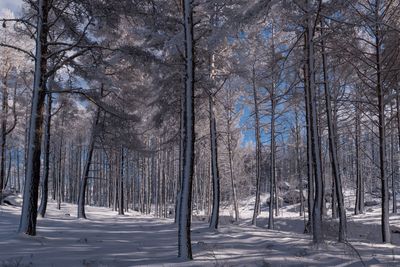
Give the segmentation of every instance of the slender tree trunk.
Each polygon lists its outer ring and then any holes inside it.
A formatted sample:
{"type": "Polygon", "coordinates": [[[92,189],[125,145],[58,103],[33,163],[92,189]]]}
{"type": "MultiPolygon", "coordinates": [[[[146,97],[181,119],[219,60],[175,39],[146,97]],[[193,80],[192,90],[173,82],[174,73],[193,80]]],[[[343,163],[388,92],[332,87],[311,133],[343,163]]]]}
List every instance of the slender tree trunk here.
{"type": "Polygon", "coordinates": [[[183,5],[184,14],[185,48],[186,69],[185,82],[185,98],[184,121],[184,147],[182,175],[182,185],[181,189],[178,225],[178,257],[184,260],[192,260],[191,233],[192,196],[192,191],[194,164],[194,148],[195,136],[194,127],[195,123],[194,104],[194,78],[195,73],[194,58],[193,13],[191,0],[184,0],[183,5]]]}
{"type": "MultiPolygon", "coordinates": [[[[80,178],[82,174],[82,153],[83,149],[81,144],[78,149],[77,155],[78,159],[77,173],[76,180],[76,193],[75,200],[77,204],[79,200],[79,194],[80,178]]],[[[79,143],[82,144],[82,142],[79,143]]]]}
{"type": "Polygon", "coordinates": [[[161,142],[160,138],[158,138],[157,147],[158,152],[157,153],[157,161],[156,159],[157,165],[157,171],[156,180],[155,204],[155,208],[156,216],[160,218],[161,210],[161,167],[161,156],[162,152],[160,151],[161,149],[161,142]]]}
{"type": "MultiPolygon", "coordinates": [[[[400,89],[396,89],[396,112],[397,126],[398,144],[398,149],[400,149],[400,98],[399,91],[400,89]]],[[[395,182],[393,185],[393,213],[397,213],[397,187],[395,182]]]]}
{"type": "MultiPolygon", "coordinates": [[[[271,100],[271,129],[270,146],[271,154],[270,163],[271,167],[270,180],[270,193],[269,212],[268,229],[274,229],[274,217],[273,213],[274,205],[275,194],[278,198],[277,190],[276,177],[276,155],[275,132],[275,106],[276,102],[275,97],[274,90],[272,87],[272,93],[270,94],[271,100]]],[[[278,210],[279,200],[277,197],[275,201],[276,206],[276,210],[278,210]]]]}
{"type": "MultiPolygon", "coordinates": [[[[307,179],[308,184],[307,191],[308,221],[306,224],[304,232],[307,233],[313,233],[313,215],[312,211],[314,204],[314,182],[313,161],[312,150],[311,127],[311,121],[310,108],[309,101],[310,103],[309,94],[309,85],[308,62],[304,66],[304,82],[305,98],[306,118],[307,126],[306,124],[307,136],[307,179]]],[[[304,53],[307,54],[308,34],[309,33],[305,32],[305,49],[304,53]]]]}
{"type": "MultiPolygon", "coordinates": [[[[337,219],[338,217],[338,205],[336,189],[336,184],[334,175],[332,175],[331,187],[331,203],[332,219],[337,219]]],[[[329,153],[331,153],[330,150],[329,153]]],[[[333,174],[333,169],[332,172],[333,174]]]]}
{"type": "MultiPolygon", "coordinates": [[[[269,91],[271,107],[271,118],[270,147],[270,151],[271,155],[270,162],[271,167],[270,182],[270,199],[275,199],[275,216],[277,217],[279,214],[279,190],[277,178],[276,153],[276,108],[278,104],[278,100],[276,94],[276,90],[275,85],[276,79],[275,66],[276,58],[275,39],[274,26],[272,23],[271,38],[272,43],[271,48],[273,64],[271,69],[272,77],[272,82],[269,91]]],[[[270,201],[270,208],[268,225],[268,229],[274,229],[274,216],[272,211],[274,206],[272,201],[270,201]]]]}
{"type": "MultiPolygon", "coordinates": [[[[336,196],[338,204],[339,216],[340,221],[339,224],[339,242],[345,242],[347,238],[347,232],[346,211],[344,206],[344,202],[342,186],[341,178],[340,174],[339,163],[337,153],[337,136],[333,121],[332,114],[331,97],[328,84],[327,65],[327,57],[325,51],[324,41],[322,37],[321,41],[323,70],[326,111],[328,124],[329,147],[332,172],[334,178],[333,182],[334,186],[334,192],[336,196]]],[[[321,23],[321,36],[324,36],[323,29],[323,23],[321,23]]],[[[336,208],[332,199],[332,209],[335,210],[336,208]]]]}
{"type": "Polygon", "coordinates": [[[213,198],[212,213],[209,227],[212,229],[217,229],[218,227],[219,212],[220,198],[220,181],[218,163],[218,144],[217,139],[216,120],[214,112],[214,100],[212,95],[210,93],[209,98],[210,122],[210,133],[211,155],[211,170],[212,176],[213,194],[213,198]]]}
{"type": "Polygon", "coordinates": [[[43,119],[45,96],[45,76],[47,69],[47,51],[48,21],[49,0],[39,0],[37,6],[39,11],[36,32],[37,35],[36,40],[35,69],[32,102],[28,144],[27,159],[26,166],[27,164],[24,192],[24,197],[22,211],[20,219],[20,223],[18,232],[33,236],[36,235],[37,207],[39,182],[40,182],[40,169],[41,144],[43,132],[43,119]]]}
{"type": "MultiPolygon", "coordinates": [[[[8,184],[8,181],[10,181],[11,170],[12,160],[12,155],[11,151],[9,151],[9,155],[8,168],[6,178],[4,185],[4,188],[6,188],[8,184]]],[[[12,187],[11,185],[10,187],[12,187]]]]}
{"type": "MultiPolygon", "coordinates": [[[[382,239],[383,243],[391,243],[391,237],[389,221],[389,197],[388,178],[386,174],[386,131],[385,126],[386,122],[385,117],[385,96],[382,81],[381,56],[381,37],[380,26],[376,23],[375,30],[375,42],[376,70],[376,77],[377,81],[376,88],[376,92],[378,100],[378,112],[379,121],[378,119],[379,137],[380,179],[381,181],[381,199],[382,197],[381,206],[382,210],[381,219],[381,225],[382,239]]],[[[375,16],[377,20],[379,17],[379,12],[380,4],[377,0],[375,10],[375,16]]]]}
{"type": "Polygon", "coordinates": [[[6,147],[6,137],[7,125],[8,103],[8,90],[7,86],[8,74],[8,70],[6,74],[3,78],[2,87],[3,85],[2,96],[2,103],[1,134],[0,132],[1,138],[1,146],[0,167],[0,204],[2,204],[2,194],[3,190],[6,186],[4,182],[5,175],[6,147]]]}
{"type": "Polygon", "coordinates": [[[100,109],[98,106],[95,116],[90,139],[88,148],[86,161],[84,167],[81,180],[80,181],[78,201],[78,204],[77,217],[80,218],[86,219],[85,208],[85,203],[87,187],[88,179],[89,177],[90,167],[92,163],[92,160],[94,148],[96,142],[97,128],[99,122],[100,114],[100,109]]]}
{"type": "MultiPolygon", "coordinates": [[[[208,92],[209,106],[210,141],[211,157],[211,168],[213,191],[213,198],[212,211],[209,228],[212,229],[217,229],[218,227],[219,216],[220,196],[220,179],[218,161],[218,147],[217,126],[214,108],[215,102],[214,98],[216,97],[217,92],[213,93],[211,88],[208,92]]],[[[211,81],[214,81],[215,77],[215,58],[214,51],[211,51],[209,63],[209,76],[211,81]]],[[[211,17],[211,27],[215,28],[218,27],[218,11],[217,6],[218,5],[214,4],[214,13],[211,17]]]]}
{"type": "Polygon", "coordinates": [[[169,159],[170,152],[168,148],[166,151],[162,153],[161,162],[160,162],[162,167],[161,182],[161,204],[162,210],[161,208],[162,217],[164,218],[168,217],[167,210],[167,192],[168,188],[167,183],[167,175],[170,176],[169,168],[170,164],[170,157],[169,159]]]}
{"type": "Polygon", "coordinates": [[[357,102],[355,108],[355,129],[356,133],[355,134],[356,156],[356,196],[355,213],[356,215],[364,213],[364,179],[362,174],[361,157],[361,122],[360,109],[360,105],[357,98],[357,102]]]}
{"type": "Polygon", "coordinates": [[[56,172],[56,155],[55,151],[54,151],[52,159],[52,200],[56,201],[56,187],[57,183],[56,172]]]}
{"type": "Polygon", "coordinates": [[[300,202],[300,206],[299,215],[303,217],[304,209],[304,202],[303,187],[302,174],[301,169],[300,148],[301,141],[299,120],[298,115],[298,111],[296,108],[295,113],[295,121],[296,125],[295,127],[296,143],[295,154],[296,152],[295,158],[296,156],[296,163],[295,163],[297,175],[298,176],[299,190],[300,195],[299,196],[300,202]]]}
{"type": "MultiPolygon", "coordinates": [[[[258,101],[257,90],[255,80],[255,69],[253,65],[252,87],[253,89],[254,108],[255,118],[255,127],[256,149],[256,191],[255,202],[252,220],[252,225],[256,225],[256,221],[259,210],[260,204],[260,198],[261,176],[261,146],[260,127],[259,112],[258,105],[258,101]]],[[[270,198],[270,201],[273,202],[273,198],[270,198]]],[[[273,209],[268,212],[273,212],[273,209]]]]}
{"type": "Polygon", "coordinates": [[[178,165],[179,169],[178,174],[178,178],[176,190],[177,190],[176,194],[175,215],[175,223],[177,222],[179,210],[180,210],[180,200],[182,181],[183,166],[184,144],[184,122],[185,116],[184,112],[185,106],[185,91],[186,90],[182,89],[180,103],[180,129],[179,150],[179,163],[178,165]]]}
{"type": "Polygon", "coordinates": [[[58,158],[58,166],[57,185],[57,209],[60,210],[61,208],[63,182],[62,184],[63,176],[63,170],[64,166],[63,161],[63,148],[64,132],[63,128],[64,124],[64,118],[65,114],[64,113],[60,116],[62,116],[61,121],[61,132],[59,145],[58,158]]]}
{"type": "Polygon", "coordinates": [[[116,168],[117,164],[117,156],[115,155],[115,151],[114,151],[110,154],[112,154],[110,161],[110,171],[112,176],[113,188],[113,194],[112,198],[113,206],[113,210],[116,211],[118,210],[118,172],[116,168]],[[114,161],[115,159],[115,163],[114,161]]]}
{"type": "Polygon", "coordinates": [[[123,191],[124,185],[124,150],[122,146],[120,152],[121,153],[120,162],[119,184],[118,186],[119,192],[118,196],[119,196],[118,214],[120,215],[124,215],[124,189],[123,191]]]}
{"type": "Polygon", "coordinates": [[[229,165],[230,177],[232,194],[234,211],[235,211],[235,221],[237,222],[239,218],[239,211],[237,198],[236,187],[233,171],[233,161],[232,142],[231,125],[230,114],[229,117],[227,121],[228,143],[228,149],[229,165]]]}
{"type": "Polygon", "coordinates": [[[16,159],[17,163],[16,161],[17,167],[17,192],[20,192],[21,188],[20,173],[20,152],[18,146],[17,148],[16,159]]]}
{"type": "Polygon", "coordinates": [[[144,194],[145,188],[145,160],[143,157],[141,160],[141,172],[140,189],[140,203],[141,203],[140,207],[141,207],[140,211],[141,213],[145,213],[145,192],[144,194]]]}
{"type": "MultiPolygon", "coordinates": [[[[152,197],[152,192],[153,184],[152,186],[153,180],[153,176],[154,160],[154,156],[152,156],[150,160],[150,158],[148,158],[148,170],[147,189],[146,187],[147,192],[146,197],[147,195],[146,204],[146,214],[150,214],[151,213],[152,197]]],[[[149,148],[151,145],[151,140],[149,140],[149,148]]]]}
{"type": "Polygon", "coordinates": [[[322,216],[323,194],[323,185],[321,163],[321,153],[319,140],[318,123],[316,88],[315,84],[314,49],[314,28],[311,21],[311,17],[307,17],[307,53],[308,81],[307,94],[309,109],[311,137],[311,147],[314,173],[315,177],[315,196],[313,210],[313,239],[314,243],[319,243],[323,242],[322,216]]]}
{"type": "MultiPolygon", "coordinates": [[[[395,191],[396,189],[395,183],[397,174],[396,170],[395,155],[395,148],[394,129],[395,129],[393,121],[391,123],[390,143],[390,147],[391,175],[391,179],[392,185],[391,183],[392,191],[392,213],[396,213],[397,206],[396,193],[395,191]]],[[[390,114],[391,118],[393,118],[393,107],[391,104],[390,111],[391,109],[390,114]]]]}

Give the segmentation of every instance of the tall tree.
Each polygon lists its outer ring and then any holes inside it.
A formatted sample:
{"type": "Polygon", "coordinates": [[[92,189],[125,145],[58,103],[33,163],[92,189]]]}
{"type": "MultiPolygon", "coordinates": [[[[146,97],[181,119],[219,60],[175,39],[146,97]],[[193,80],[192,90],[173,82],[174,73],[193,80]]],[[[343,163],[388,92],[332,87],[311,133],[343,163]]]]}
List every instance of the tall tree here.
{"type": "Polygon", "coordinates": [[[80,218],[86,219],[85,206],[87,186],[89,177],[90,169],[92,162],[93,154],[98,136],[98,128],[100,119],[100,115],[101,111],[100,107],[97,107],[93,120],[92,128],[91,130],[89,144],[87,151],[86,160],[84,166],[83,172],[81,175],[79,190],[78,201],[77,217],[80,218]]]}
{"type": "Polygon", "coordinates": [[[39,211],[38,211],[41,217],[45,217],[47,207],[48,195],[48,187],[50,160],[50,146],[51,128],[52,96],[53,95],[49,94],[47,96],[47,113],[45,127],[44,150],[44,171],[42,183],[42,188],[41,203],[39,207],[39,211]]]}
{"type": "Polygon", "coordinates": [[[210,128],[211,160],[211,170],[213,189],[213,205],[211,218],[210,223],[210,229],[217,229],[218,227],[219,216],[220,194],[220,178],[218,164],[218,153],[217,130],[217,125],[215,116],[214,105],[214,101],[215,95],[210,92],[209,99],[210,124],[210,128]]]}
{"type": "MultiPolygon", "coordinates": [[[[356,170],[356,190],[355,213],[356,215],[364,213],[364,180],[362,172],[361,155],[361,118],[361,108],[360,99],[358,96],[355,103],[355,136],[356,170]]],[[[359,96],[359,94],[356,95],[359,96]]]]}
{"type": "MultiPolygon", "coordinates": [[[[260,201],[261,179],[261,143],[260,124],[259,103],[257,91],[255,62],[252,67],[252,72],[251,76],[252,82],[252,87],[254,106],[255,123],[254,127],[255,129],[256,151],[255,149],[256,155],[256,192],[255,201],[252,220],[252,224],[256,226],[256,220],[259,212],[260,206],[260,201]]],[[[273,202],[273,199],[271,197],[270,202],[273,202]]],[[[270,214],[272,211],[270,209],[270,214]]]]}
{"type": "Polygon", "coordinates": [[[185,97],[183,130],[184,150],[182,161],[182,185],[181,187],[178,226],[178,257],[185,260],[190,260],[194,257],[192,256],[191,237],[191,227],[192,193],[192,189],[194,165],[194,134],[195,117],[194,110],[194,86],[195,72],[194,49],[193,0],[184,0],[183,5],[184,30],[185,54],[185,61],[186,65],[185,72],[185,97]]]}
{"type": "MultiPolygon", "coordinates": [[[[339,242],[345,242],[347,238],[347,228],[346,213],[343,196],[342,183],[339,166],[337,151],[337,134],[336,130],[337,126],[334,122],[332,108],[331,97],[331,93],[329,87],[328,81],[327,62],[327,57],[325,49],[324,34],[323,29],[324,25],[321,21],[321,38],[322,60],[324,89],[327,120],[328,126],[329,146],[331,166],[334,179],[335,190],[336,196],[338,202],[339,216],[340,221],[339,228],[339,242]]],[[[335,210],[334,202],[332,200],[332,210],[335,210]]]]}
{"type": "Polygon", "coordinates": [[[321,149],[319,139],[317,103],[317,98],[315,78],[315,53],[314,49],[315,27],[315,23],[313,20],[315,12],[315,8],[309,0],[307,2],[306,34],[307,38],[306,42],[307,54],[307,80],[308,84],[307,87],[307,104],[309,107],[310,125],[311,141],[311,150],[312,154],[313,170],[315,177],[315,194],[312,219],[312,230],[314,243],[320,243],[323,241],[322,216],[323,194],[323,187],[321,159],[321,149]]]}
{"type": "Polygon", "coordinates": [[[122,147],[121,146],[120,153],[119,177],[118,182],[119,180],[118,189],[118,214],[120,215],[124,215],[124,164],[125,166],[124,148],[122,147]]]}
{"type": "Polygon", "coordinates": [[[24,192],[24,197],[20,223],[18,232],[30,235],[36,235],[37,205],[40,176],[41,143],[43,132],[43,118],[45,98],[46,83],[45,74],[47,70],[48,46],[47,38],[49,30],[48,20],[49,0],[38,0],[38,9],[36,33],[36,42],[35,65],[33,91],[29,133],[27,157],[27,165],[24,192]]]}

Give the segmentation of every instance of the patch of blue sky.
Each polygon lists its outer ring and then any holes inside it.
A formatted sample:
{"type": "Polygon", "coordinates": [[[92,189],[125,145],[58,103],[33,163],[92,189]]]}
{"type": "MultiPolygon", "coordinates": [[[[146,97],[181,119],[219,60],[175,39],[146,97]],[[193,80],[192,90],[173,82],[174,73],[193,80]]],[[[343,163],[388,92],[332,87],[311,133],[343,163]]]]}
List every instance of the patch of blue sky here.
{"type": "Polygon", "coordinates": [[[17,14],[21,11],[22,1],[22,0],[1,0],[0,3],[0,12],[3,9],[8,9],[15,13],[13,14],[17,14]]]}
{"type": "MultiPolygon", "coordinates": [[[[295,115],[292,109],[287,108],[288,103],[286,103],[286,98],[281,99],[276,108],[276,137],[278,141],[282,142],[286,142],[289,138],[291,133],[290,129],[294,127],[295,115]]],[[[254,127],[255,123],[253,103],[249,105],[244,105],[243,114],[241,118],[239,123],[242,130],[242,147],[246,147],[250,144],[255,144],[255,131],[254,127]]],[[[263,146],[270,144],[270,134],[269,129],[270,127],[271,117],[268,111],[270,104],[267,102],[260,107],[260,135],[263,146]]],[[[303,116],[304,115],[301,110],[299,116],[301,126],[304,125],[303,116]]],[[[284,81],[280,86],[288,86],[284,81]]],[[[245,100],[244,96],[241,101],[245,100]]],[[[262,88],[257,89],[261,90],[262,88]]]]}

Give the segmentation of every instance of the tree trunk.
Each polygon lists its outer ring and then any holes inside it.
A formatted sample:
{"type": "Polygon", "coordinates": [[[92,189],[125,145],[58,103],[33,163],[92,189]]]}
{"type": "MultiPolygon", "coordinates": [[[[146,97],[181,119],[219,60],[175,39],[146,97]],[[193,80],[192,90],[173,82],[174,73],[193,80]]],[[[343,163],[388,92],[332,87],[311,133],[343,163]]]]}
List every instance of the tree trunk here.
{"type": "MultiPolygon", "coordinates": [[[[337,219],[338,217],[338,205],[336,189],[336,184],[334,175],[332,175],[331,188],[331,205],[332,219],[337,219]]],[[[329,153],[331,153],[330,150],[329,153]]],[[[331,164],[332,166],[332,163],[331,164]]],[[[333,171],[332,172],[333,174],[333,171]]]]}
{"type": "Polygon", "coordinates": [[[185,78],[185,97],[184,120],[184,149],[182,169],[182,185],[181,189],[178,225],[178,257],[184,260],[192,260],[191,233],[192,194],[193,175],[194,167],[194,148],[195,136],[194,127],[195,123],[194,104],[194,78],[195,73],[194,58],[193,13],[191,0],[184,0],[183,5],[184,14],[185,48],[186,71],[185,78]]]}
{"type": "Polygon", "coordinates": [[[356,157],[356,196],[355,211],[355,215],[362,214],[364,213],[364,181],[362,173],[361,162],[361,122],[360,109],[360,105],[357,98],[357,100],[355,108],[355,131],[356,131],[355,135],[356,157]]]}
{"type": "MultiPolygon", "coordinates": [[[[380,177],[381,183],[381,199],[382,197],[381,206],[382,210],[381,219],[381,225],[382,239],[383,243],[391,243],[391,237],[389,221],[389,199],[388,178],[386,174],[386,131],[385,126],[386,122],[385,117],[385,97],[384,90],[382,82],[381,55],[381,44],[380,27],[377,23],[375,26],[375,37],[376,75],[377,82],[376,87],[376,92],[378,100],[378,112],[379,121],[378,119],[379,139],[380,177]]],[[[379,19],[379,3],[376,3],[375,12],[375,17],[379,19]]]]}
{"type": "Polygon", "coordinates": [[[270,177],[270,195],[269,210],[268,229],[274,229],[274,217],[273,213],[274,207],[274,201],[276,206],[276,211],[278,211],[279,200],[277,197],[275,200],[275,194],[278,198],[277,190],[276,177],[276,158],[275,129],[275,100],[274,89],[273,87],[270,95],[271,99],[271,130],[270,148],[271,152],[270,165],[271,170],[270,177]]]}
{"type": "Polygon", "coordinates": [[[318,123],[316,88],[315,84],[314,49],[314,28],[311,21],[311,17],[307,17],[307,49],[308,85],[307,90],[308,88],[307,96],[309,108],[311,140],[311,149],[312,153],[313,169],[315,177],[315,196],[313,210],[313,219],[312,223],[313,231],[313,243],[319,243],[323,242],[322,223],[323,188],[323,184],[321,168],[321,153],[319,140],[318,123]]]}
{"type": "MultiPolygon", "coordinates": [[[[390,145],[390,159],[391,165],[391,179],[392,185],[391,183],[392,191],[392,213],[396,213],[397,206],[396,191],[395,193],[396,188],[395,183],[397,175],[396,169],[395,156],[395,148],[394,129],[395,129],[393,121],[391,121],[390,145]]],[[[393,118],[393,107],[391,104],[390,111],[391,109],[390,114],[391,118],[393,118]]]]}
{"type": "MultiPolygon", "coordinates": [[[[321,42],[323,69],[324,88],[325,94],[325,99],[327,119],[328,125],[329,147],[332,172],[334,179],[333,181],[334,187],[333,193],[335,193],[338,204],[339,216],[340,221],[339,224],[339,242],[345,242],[347,238],[347,232],[346,211],[344,205],[344,200],[343,195],[341,178],[340,174],[339,163],[337,153],[337,137],[336,128],[333,121],[332,114],[331,97],[328,84],[327,65],[327,57],[325,52],[324,41],[322,37],[321,42]]],[[[336,208],[333,199],[334,194],[332,196],[332,210],[336,210],[336,208]]],[[[323,23],[321,23],[321,36],[324,36],[323,29],[323,23]]]]}
{"type": "Polygon", "coordinates": [[[36,32],[37,32],[36,43],[36,54],[33,92],[28,144],[26,177],[25,181],[23,205],[20,219],[20,223],[18,232],[30,235],[36,235],[37,208],[38,194],[38,190],[40,179],[40,169],[41,143],[43,132],[43,119],[45,96],[45,76],[47,69],[47,56],[48,16],[49,4],[48,0],[38,0],[38,12],[39,10],[36,32]]]}
{"type": "Polygon", "coordinates": [[[176,190],[176,194],[175,215],[175,220],[174,218],[175,223],[176,223],[178,219],[178,215],[180,208],[180,198],[181,192],[183,167],[184,143],[184,122],[185,116],[184,112],[185,106],[185,90],[182,89],[180,103],[180,126],[179,153],[179,161],[178,168],[179,166],[178,174],[178,178],[176,190]]]}
{"type": "Polygon", "coordinates": [[[219,212],[220,198],[220,181],[218,163],[218,144],[217,139],[216,120],[214,112],[214,100],[212,95],[210,93],[209,98],[210,122],[210,134],[211,156],[211,168],[213,191],[213,196],[212,213],[209,227],[212,229],[217,229],[218,227],[219,212]]]}
{"type": "MultiPolygon", "coordinates": [[[[400,150],[400,98],[399,91],[400,89],[396,89],[396,110],[397,126],[398,144],[400,150]]],[[[393,213],[397,213],[397,190],[396,183],[394,183],[393,186],[392,191],[393,189],[393,213]]]]}
{"type": "MultiPolygon", "coordinates": [[[[305,106],[306,112],[306,120],[307,126],[306,124],[307,136],[307,178],[308,182],[307,193],[308,218],[308,222],[306,223],[304,233],[313,233],[313,215],[312,211],[314,204],[314,182],[313,161],[312,150],[311,127],[311,120],[309,100],[309,85],[308,64],[306,59],[303,69],[304,75],[305,106]]],[[[305,49],[304,53],[307,54],[308,33],[305,31],[305,49]]]]}
{"type": "Polygon", "coordinates": [[[64,124],[64,120],[65,116],[64,112],[63,112],[61,120],[61,132],[59,145],[58,160],[58,166],[57,185],[57,209],[60,210],[61,208],[63,182],[62,184],[63,176],[63,170],[64,166],[63,161],[63,148],[64,132],[63,128],[64,124]]]}
{"type": "Polygon", "coordinates": [[[120,163],[120,167],[119,182],[118,187],[119,191],[118,195],[119,199],[118,212],[119,215],[124,215],[124,189],[123,191],[124,185],[124,150],[121,146],[120,154],[121,152],[120,163]]]}
{"type": "Polygon", "coordinates": [[[227,129],[228,139],[227,143],[228,147],[229,167],[230,178],[231,184],[232,195],[233,201],[233,205],[235,213],[235,221],[237,222],[239,218],[239,211],[237,198],[236,187],[233,171],[233,162],[232,143],[231,124],[231,118],[229,114],[229,117],[227,121],[227,129]]]}
{"type": "Polygon", "coordinates": [[[12,160],[12,155],[11,150],[9,153],[9,157],[8,166],[6,178],[4,185],[4,188],[6,188],[8,184],[8,181],[10,181],[11,170],[12,160]]]}
{"type": "Polygon", "coordinates": [[[20,192],[21,188],[20,175],[20,152],[18,146],[17,149],[16,159],[17,169],[17,192],[20,192]]]}
{"type": "Polygon", "coordinates": [[[86,161],[85,163],[79,188],[78,205],[78,210],[77,214],[78,218],[81,218],[86,219],[85,208],[85,204],[87,185],[87,181],[89,176],[90,166],[91,166],[93,153],[96,140],[97,131],[97,127],[99,122],[100,114],[100,109],[98,106],[97,109],[95,116],[90,139],[88,148],[86,161]]]}
{"type": "Polygon", "coordinates": [[[8,74],[8,70],[6,74],[3,78],[3,82],[2,83],[3,87],[2,98],[2,103],[1,134],[0,132],[1,138],[1,142],[0,149],[1,147],[0,166],[0,204],[2,204],[2,193],[4,188],[6,187],[4,181],[5,176],[6,146],[6,137],[7,125],[8,103],[8,91],[7,86],[8,74]]]}
{"type": "Polygon", "coordinates": [[[301,169],[300,148],[301,137],[300,134],[300,128],[297,108],[296,107],[295,114],[295,121],[296,125],[295,126],[296,144],[295,153],[296,161],[295,163],[298,180],[299,186],[298,184],[299,190],[300,207],[299,214],[301,216],[303,216],[304,210],[304,202],[303,189],[303,185],[301,169]]]}
{"type": "MultiPolygon", "coordinates": [[[[258,105],[258,101],[257,90],[255,80],[255,70],[253,65],[252,87],[253,91],[254,106],[255,118],[255,127],[256,149],[256,191],[255,202],[252,220],[252,225],[256,225],[256,219],[259,211],[260,203],[260,198],[261,176],[261,146],[260,127],[259,112],[258,105]]],[[[271,197],[271,201],[273,201],[272,199],[271,197]]],[[[272,212],[272,210],[269,211],[272,212]]]]}

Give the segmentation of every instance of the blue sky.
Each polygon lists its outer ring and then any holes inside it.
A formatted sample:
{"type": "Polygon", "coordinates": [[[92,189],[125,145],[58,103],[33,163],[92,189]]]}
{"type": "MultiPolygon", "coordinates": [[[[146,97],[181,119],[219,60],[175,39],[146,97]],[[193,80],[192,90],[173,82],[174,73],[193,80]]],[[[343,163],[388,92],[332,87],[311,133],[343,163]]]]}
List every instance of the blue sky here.
{"type": "Polygon", "coordinates": [[[18,12],[20,9],[21,3],[22,5],[22,0],[0,0],[0,10],[4,8],[12,10],[14,12],[18,12]]]}

